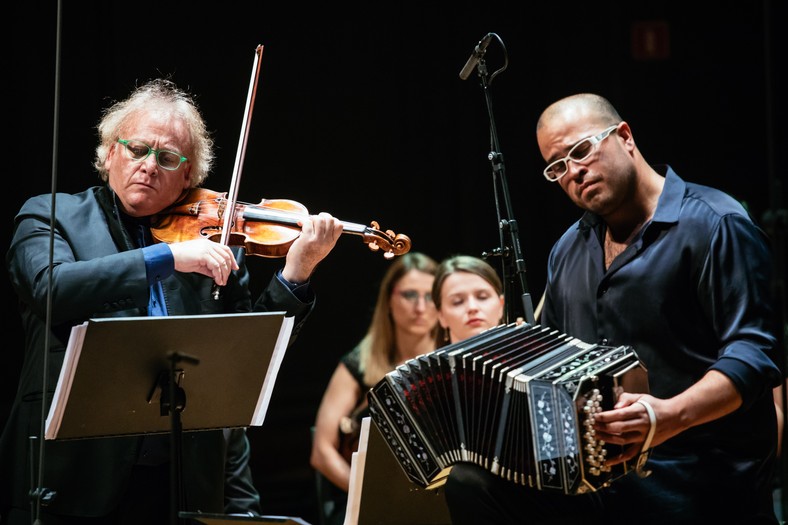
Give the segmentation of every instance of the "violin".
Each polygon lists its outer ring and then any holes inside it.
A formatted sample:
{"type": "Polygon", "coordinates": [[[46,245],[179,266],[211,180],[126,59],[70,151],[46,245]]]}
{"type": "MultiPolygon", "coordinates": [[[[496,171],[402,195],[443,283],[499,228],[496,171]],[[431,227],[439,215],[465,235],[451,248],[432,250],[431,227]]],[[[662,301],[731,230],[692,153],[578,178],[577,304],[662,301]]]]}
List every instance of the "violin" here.
{"type": "MultiPolygon", "coordinates": [[[[200,188],[191,189],[177,203],[160,214],[151,221],[151,232],[154,239],[159,242],[172,243],[201,238],[206,238],[227,246],[242,246],[247,254],[268,257],[284,257],[300,233],[299,222],[307,218],[308,212],[304,206],[294,201],[285,199],[271,200],[264,199],[256,205],[237,202],[237,197],[254,103],[256,97],[263,46],[258,44],[255,52],[241,133],[229,192],[222,193],[200,188]]],[[[385,258],[389,259],[409,251],[410,239],[404,235],[397,235],[391,231],[381,232],[377,223],[373,221],[370,227],[341,221],[344,233],[359,234],[373,251],[383,249],[385,258]]],[[[220,286],[214,284],[212,295],[217,301],[220,296],[220,286]]]]}
{"type": "MultiPolygon", "coordinates": [[[[230,202],[226,194],[202,188],[193,188],[175,204],[154,217],[151,223],[151,233],[157,242],[172,243],[204,238],[218,242],[225,237],[229,246],[242,246],[247,254],[265,257],[283,257],[300,234],[299,222],[309,216],[307,207],[295,201],[286,199],[263,199],[257,204],[242,203],[235,201],[234,206],[227,206],[230,202]],[[225,224],[229,224],[229,231],[224,232],[225,224]]],[[[386,259],[409,252],[411,244],[410,238],[403,234],[395,234],[392,230],[381,231],[377,221],[371,221],[371,226],[342,221],[344,233],[360,236],[372,251],[382,250],[386,259]]]]}

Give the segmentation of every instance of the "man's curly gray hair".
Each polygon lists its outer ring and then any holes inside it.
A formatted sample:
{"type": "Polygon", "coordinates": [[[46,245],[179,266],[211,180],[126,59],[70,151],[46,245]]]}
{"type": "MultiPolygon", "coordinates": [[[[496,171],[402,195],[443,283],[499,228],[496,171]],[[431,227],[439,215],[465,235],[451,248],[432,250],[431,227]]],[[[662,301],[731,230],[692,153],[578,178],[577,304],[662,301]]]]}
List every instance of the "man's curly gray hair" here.
{"type": "Polygon", "coordinates": [[[188,157],[191,167],[190,175],[191,187],[199,187],[208,176],[212,168],[214,160],[214,144],[200,111],[191,95],[177,87],[172,81],[164,79],[155,79],[138,86],[125,100],[114,103],[105,110],[98,126],[98,130],[100,142],[96,149],[94,164],[102,180],[107,181],[109,174],[104,164],[110,150],[124,134],[125,129],[134,117],[141,112],[153,110],[163,111],[182,121],[185,125],[193,142],[188,157]]]}

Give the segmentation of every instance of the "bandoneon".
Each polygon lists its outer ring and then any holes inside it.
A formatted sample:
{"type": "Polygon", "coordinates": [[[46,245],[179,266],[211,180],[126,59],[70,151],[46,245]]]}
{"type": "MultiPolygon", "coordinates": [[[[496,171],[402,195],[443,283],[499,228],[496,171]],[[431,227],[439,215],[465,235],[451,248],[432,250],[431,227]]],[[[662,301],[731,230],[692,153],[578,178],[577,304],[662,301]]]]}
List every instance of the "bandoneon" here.
{"type": "Polygon", "coordinates": [[[594,438],[593,419],[596,413],[612,408],[621,391],[648,393],[647,371],[632,347],[591,344],[542,326],[524,323],[498,326],[472,337],[409,360],[386,375],[368,394],[371,416],[408,478],[421,487],[432,488],[442,485],[454,464],[462,461],[475,463],[503,478],[522,485],[569,494],[578,494],[595,491],[642,464],[648,451],[630,461],[611,466],[606,464],[606,458],[620,452],[620,448],[594,438]]]}

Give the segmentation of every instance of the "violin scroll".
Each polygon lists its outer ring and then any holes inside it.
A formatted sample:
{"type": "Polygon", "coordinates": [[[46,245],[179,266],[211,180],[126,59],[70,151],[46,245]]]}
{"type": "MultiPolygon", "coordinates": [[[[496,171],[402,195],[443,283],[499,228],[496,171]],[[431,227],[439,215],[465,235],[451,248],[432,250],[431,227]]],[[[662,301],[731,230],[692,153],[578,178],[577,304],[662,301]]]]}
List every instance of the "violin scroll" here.
{"type": "Polygon", "coordinates": [[[371,227],[367,227],[362,234],[364,241],[372,251],[384,250],[384,258],[389,259],[406,253],[410,250],[411,244],[411,240],[407,235],[401,234],[396,234],[391,230],[381,231],[377,221],[371,221],[371,227]]]}

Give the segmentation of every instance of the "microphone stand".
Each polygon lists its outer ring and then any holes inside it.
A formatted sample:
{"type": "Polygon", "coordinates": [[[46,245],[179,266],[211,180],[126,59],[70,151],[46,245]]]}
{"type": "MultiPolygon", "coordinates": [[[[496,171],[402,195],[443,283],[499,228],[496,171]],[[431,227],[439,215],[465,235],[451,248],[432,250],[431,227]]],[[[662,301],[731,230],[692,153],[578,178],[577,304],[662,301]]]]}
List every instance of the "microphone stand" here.
{"type": "MultiPolygon", "coordinates": [[[[503,67],[489,76],[483,52],[478,59],[478,74],[485,98],[490,124],[491,152],[487,155],[492,167],[495,200],[498,217],[500,246],[489,252],[483,252],[482,257],[486,259],[492,256],[500,256],[502,260],[505,306],[505,322],[510,323],[519,318],[530,324],[535,324],[533,302],[525,278],[525,265],[519,241],[519,228],[513,214],[508,186],[505,174],[505,165],[497,134],[489,86],[495,76],[506,69],[508,62],[508,57],[503,67]],[[501,208],[501,201],[499,193],[503,201],[503,214],[501,208]],[[513,299],[520,296],[519,304],[513,299]]],[[[499,41],[504,46],[497,34],[492,33],[499,41]]]]}

